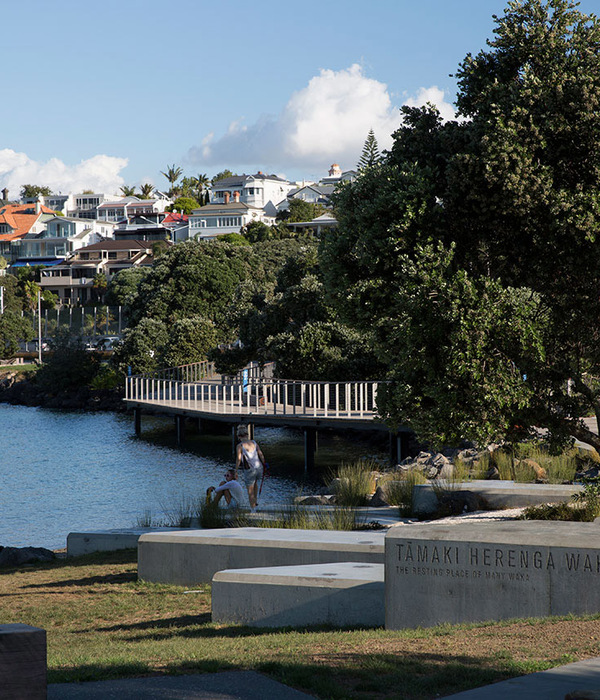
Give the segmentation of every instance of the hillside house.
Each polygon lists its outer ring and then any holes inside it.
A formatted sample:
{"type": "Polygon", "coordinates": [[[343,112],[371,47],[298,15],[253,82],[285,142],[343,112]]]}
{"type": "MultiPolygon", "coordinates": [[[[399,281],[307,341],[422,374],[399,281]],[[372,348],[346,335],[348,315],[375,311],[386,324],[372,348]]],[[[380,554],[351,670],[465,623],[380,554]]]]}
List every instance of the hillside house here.
{"type": "Polygon", "coordinates": [[[27,234],[38,234],[45,230],[47,221],[55,216],[55,212],[37,202],[30,204],[5,204],[0,207],[0,254],[10,263],[14,262],[19,256],[20,242],[27,234]]]}
{"type": "Polygon", "coordinates": [[[48,269],[42,270],[41,286],[58,295],[62,304],[82,304],[94,298],[94,286],[93,281],[96,274],[103,273],[108,281],[121,270],[134,266],[151,266],[154,260],[151,246],[148,242],[132,240],[105,240],[82,248],[76,251],[63,262],[48,269]]]}

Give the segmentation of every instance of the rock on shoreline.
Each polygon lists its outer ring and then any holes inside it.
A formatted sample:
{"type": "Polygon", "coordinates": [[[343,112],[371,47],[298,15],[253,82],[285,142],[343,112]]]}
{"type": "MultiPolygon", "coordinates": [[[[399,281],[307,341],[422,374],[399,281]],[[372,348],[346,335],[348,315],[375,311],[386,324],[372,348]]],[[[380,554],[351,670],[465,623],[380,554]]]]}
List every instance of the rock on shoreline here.
{"type": "Polygon", "coordinates": [[[6,547],[0,546],[0,568],[20,566],[31,563],[52,561],[56,558],[55,554],[50,550],[40,547],[25,547],[21,548],[13,547],[6,547]]]}

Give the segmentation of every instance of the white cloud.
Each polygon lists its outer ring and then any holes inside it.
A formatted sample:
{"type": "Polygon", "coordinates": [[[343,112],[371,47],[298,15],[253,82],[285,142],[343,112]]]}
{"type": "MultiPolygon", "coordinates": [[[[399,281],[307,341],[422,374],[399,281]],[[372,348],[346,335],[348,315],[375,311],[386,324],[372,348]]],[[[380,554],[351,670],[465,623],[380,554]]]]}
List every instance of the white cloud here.
{"type": "Polygon", "coordinates": [[[437,107],[443,120],[448,121],[456,118],[454,107],[449,103],[445,101],[445,95],[444,91],[435,86],[427,88],[420,88],[416,97],[407,99],[404,104],[411,107],[418,107],[430,103],[437,107]]]}
{"type": "Polygon", "coordinates": [[[34,161],[24,153],[16,152],[10,149],[0,149],[0,188],[8,187],[10,198],[16,199],[23,184],[32,184],[49,187],[55,192],[80,192],[85,189],[91,189],[97,192],[117,193],[124,180],[119,174],[128,164],[128,159],[104,155],[96,155],[75,165],[67,165],[56,157],[44,162],[34,161]]]}
{"type": "MultiPolygon", "coordinates": [[[[398,107],[393,105],[387,85],[364,75],[361,65],[355,64],[347,69],[336,71],[324,69],[309,81],[307,86],[293,94],[279,116],[264,115],[252,125],[245,125],[242,118],[232,121],[225,134],[218,138],[212,132],[203,138],[200,145],[189,149],[188,160],[193,164],[231,166],[240,164],[263,165],[267,167],[298,167],[322,170],[334,162],[340,163],[343,168],[351,168],[357,162],[369,129],[373,128],[381,150],[392,145],[392,134],[400,125],[401,119],[398,107]]],[[[434,86],[420,89],[417,95],[406,100],[406,104],[417,106],[430,102],[436,104],[444,119],[454,118],[454,109],[445,100],[443,91],[434,86]]]]}

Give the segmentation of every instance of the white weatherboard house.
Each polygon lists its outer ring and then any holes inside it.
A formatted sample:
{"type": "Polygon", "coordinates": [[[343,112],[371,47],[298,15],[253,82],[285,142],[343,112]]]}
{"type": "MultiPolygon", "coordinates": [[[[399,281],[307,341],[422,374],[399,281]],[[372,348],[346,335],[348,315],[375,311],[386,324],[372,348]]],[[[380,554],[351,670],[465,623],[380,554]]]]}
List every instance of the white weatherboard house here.
{"type": "Polygon", "coordinates": [[[261,221],[268,225],[272,225],[275,221],[274,217],[265,216],[264,210],[238,201],[221,204],[209,204],[193,211],[189,218],[189,238],[210,240],[229,233],[239,233],[240,229],[253,221],[261,221]]]}
{"type": "Polygon", "coordinates": [[[277,213],[277,205],[287,197],[288,193],[294,186],[289,181],[274,175],[268,175],[260,171],[253,175],[236,175],[218,180],[210,189],[210,204],[226,204],[236,199],[240,202],[254,208],[263,209],[266,217],[274,217],[277,213]]]}
{"type": "Polygon", "coordinates": [[[104,202],[97,207],[97,217],[99,221],[105,221],[120,222],[125,221],[137,216],[141,216],[150,215],[163,212],[170,201],[162,198],[156,199],[141,200],[137,197],[132,196],[119,199],[104,202]]]}
{"type": "Polygon", "coordinates": [[[106,222],[102,223],[93,220],[59,216],[55,216],[46,222],[46,229],[39,233],[28,232],[19,242],[19,262],[26,262],[30,259],[58,259],[63,258],[80,248],[112,237],[114,225],[106,222]]]}

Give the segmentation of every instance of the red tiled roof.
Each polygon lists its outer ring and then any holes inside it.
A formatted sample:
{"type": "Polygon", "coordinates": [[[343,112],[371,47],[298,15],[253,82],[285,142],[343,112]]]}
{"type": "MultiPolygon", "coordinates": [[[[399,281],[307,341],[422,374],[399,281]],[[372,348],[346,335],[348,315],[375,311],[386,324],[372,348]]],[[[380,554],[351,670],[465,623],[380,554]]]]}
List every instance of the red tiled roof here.
{"type": "Polygon", "coordinates": [[[169,212],[162,222],[163,224],[170,223],[181,222],[188,223],[188,217],[187,215],[175,212],[169,212]]]}
{"type": "Polygon", "coordinates": [[[34,204],[16,205],[8,204],[0,207],[0,224],[8,224],[12,230],[10,233],[0,234],[0,241],[10,241],[19,239],[26,235],[37,221],[42,213],[47,214],[54,214],[53,210],[45,206],[40,206],[40,212],[36,213],[34,204]]]}

